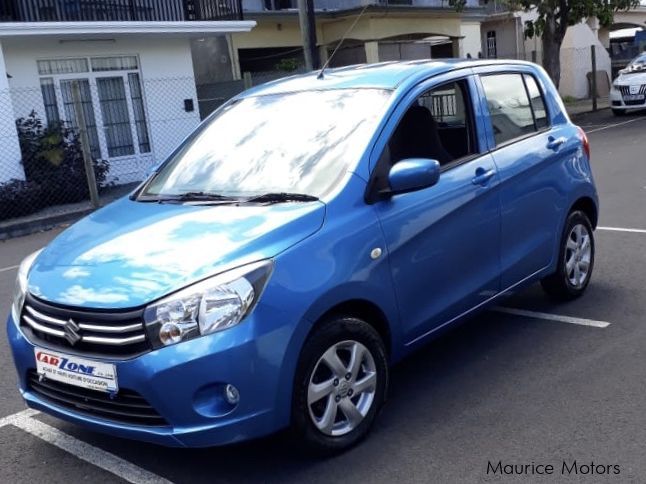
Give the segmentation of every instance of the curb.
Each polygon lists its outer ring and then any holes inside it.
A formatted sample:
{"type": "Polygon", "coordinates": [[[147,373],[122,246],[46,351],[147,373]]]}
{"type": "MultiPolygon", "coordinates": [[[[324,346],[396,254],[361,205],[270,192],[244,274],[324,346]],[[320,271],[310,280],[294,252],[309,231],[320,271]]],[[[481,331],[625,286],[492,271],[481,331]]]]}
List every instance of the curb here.
{"type": "Polygon", "coordinates": [[[610,109],[610,106],[603,106],[605,107],[600,107],[595,111],[594,112],[591,108],[590,110],[582,111],[574,113],[569,113],[568,111],[568,115],[572,118],[576,117],[590,114],[608,110],[610,109]]]}
{"type": "Polygon", "coordinates": [[[18,237],[30,235],[39,232],[50,230],[58,226],[66,223],[73,222],[92,212],[94,208],[85,208],[54,215],[44,216],[37,219],[17,222],[8,224],[0,227],[0,241],[18,237]]]}

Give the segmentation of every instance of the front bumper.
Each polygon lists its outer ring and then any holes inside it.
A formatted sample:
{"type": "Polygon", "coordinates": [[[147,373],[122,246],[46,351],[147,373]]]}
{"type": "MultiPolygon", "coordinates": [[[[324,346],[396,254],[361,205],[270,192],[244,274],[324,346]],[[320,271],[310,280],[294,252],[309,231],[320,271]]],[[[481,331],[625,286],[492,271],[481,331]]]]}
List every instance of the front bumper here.
{"type": "Polygon", "coordinates": [[[239,325],[226,331],[188,341],[123,361],[100,360],[115,363],[119,387],[138,392],[170,425],[157,427],[124,423],[88,415],[56,404],[42,397],[28,386],[27,372],[35,369],[34,345],[27,339],[10,315],[7,324],[8,337],[18,374],[20,391],[28,406],[93,430],[121,437],[151,442],[168,446],[198,447],[228,444],[272,433],[288,424],[291,387],[285,388],[285,382],[292,380],[281,373],[291,373],[291,366],[285,363],[288,340],[286,327],[268,327],[264,334],[258,334],[255,313],[239,325]],[[222,404],[224,395],[218,390],[228,383],[235,385],[240,391],[240,402],[233,408],[222,404]]]}

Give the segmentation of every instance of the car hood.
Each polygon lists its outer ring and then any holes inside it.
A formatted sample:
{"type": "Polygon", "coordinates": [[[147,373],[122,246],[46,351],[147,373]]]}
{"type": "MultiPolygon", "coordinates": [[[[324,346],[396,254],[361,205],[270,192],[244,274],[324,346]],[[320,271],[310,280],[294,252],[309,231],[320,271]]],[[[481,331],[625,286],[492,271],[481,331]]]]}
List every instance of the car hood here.
{"type": "Polygon", "coordinates": [[[39,298],[60,304],[92,308],[130,308],[141,306],[201,279],[243,264],[272,257],[314,233],[323,225],[326,206],[321,202],[296,203],[199,206],[135,202],[126,198],[111,204],[83,219],[63,232],[38,255],[29,273],[29,291],[39,298]]]}
{"type": "Polygon", "coordinates": [[[619,76],[615,79],[614,83],[620,85],[637,85],[646,84],[646,71],[641,71],[643,72],[638,72],[630,74],[623,74],[619,76]]]}

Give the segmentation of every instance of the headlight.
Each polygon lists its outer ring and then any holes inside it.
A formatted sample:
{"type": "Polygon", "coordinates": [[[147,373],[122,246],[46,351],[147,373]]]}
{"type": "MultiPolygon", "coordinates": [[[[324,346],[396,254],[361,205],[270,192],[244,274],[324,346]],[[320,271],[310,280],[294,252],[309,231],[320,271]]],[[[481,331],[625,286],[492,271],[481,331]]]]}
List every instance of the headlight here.
{"type": "Polygon", "coordinates": [[[254,308],[273,270],[273,262],[266,260],[243,266],[199,282],[148,306],[143,313],[149,338],[155,348],[166,346],[204,335],[227,329],[240,323],[254,308]]]}
{"type": "Polygon", "coordinates": [[[42,250],[41,249],[24,258],[19,267],[15,285],[12,306],[12,316],[14,321],[18,323],[24,303],[27,291],[27,286],[28,282],[27,277],[30,269],[35,259],[42,250]]]}

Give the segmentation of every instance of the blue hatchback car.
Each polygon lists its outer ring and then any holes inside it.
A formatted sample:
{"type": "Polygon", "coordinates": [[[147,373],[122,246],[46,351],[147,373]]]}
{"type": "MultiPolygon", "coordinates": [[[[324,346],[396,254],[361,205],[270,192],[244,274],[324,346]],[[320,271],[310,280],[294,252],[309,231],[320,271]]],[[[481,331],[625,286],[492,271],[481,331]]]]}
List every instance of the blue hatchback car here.
{"type": "Polygon", "coordinates": [[[446,328],[498,301],[501,297],[537,281],[555,298],[568,299],[582,295],[592,276],[598,203],[589,160],[589,144],[583,131],[571,123],[554,86],[541,68],[529,63],[449,60],[407,62],[347,67],[280,80],[240,94],[208,118],[134,193],[101,209],[67,229],[43,250],[28,257],[20,266],[8,331],[23,398],[32,407],[96,431],[173,446],[212,446],[261,436],[288,427],[312,448],[328,452],[344,450],[366,435],[386,397],[390,366],[446,328]]]}

